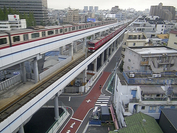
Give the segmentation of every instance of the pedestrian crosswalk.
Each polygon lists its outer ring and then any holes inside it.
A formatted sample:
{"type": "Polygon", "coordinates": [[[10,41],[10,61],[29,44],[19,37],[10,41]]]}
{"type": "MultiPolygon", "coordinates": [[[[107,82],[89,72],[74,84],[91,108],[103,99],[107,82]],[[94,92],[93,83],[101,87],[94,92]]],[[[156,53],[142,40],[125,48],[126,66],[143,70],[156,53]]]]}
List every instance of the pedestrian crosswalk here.
{"type": "Polygon", "coordinates": [[[100,95],[96,103],[95,102],[95,107],[102,106],[107,106],[109,102],[110,96],[100,95]]]}

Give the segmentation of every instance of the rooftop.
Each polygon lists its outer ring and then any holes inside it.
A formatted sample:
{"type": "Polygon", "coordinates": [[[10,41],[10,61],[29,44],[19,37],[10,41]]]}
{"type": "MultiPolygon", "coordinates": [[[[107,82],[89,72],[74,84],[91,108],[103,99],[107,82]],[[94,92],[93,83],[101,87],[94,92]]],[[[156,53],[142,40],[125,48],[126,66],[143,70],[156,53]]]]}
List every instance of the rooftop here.
{"type": "Polygon", "coordinates": [[[112,131],[109,133],[163,133],[160,127],[157,123],[155,119],[152,117],[147,115],[140,112],[141,113],[137,113],[133,115],[126,117],[125,118],[125,122],[127,126],[118,130],[118,132],[112,131]]]}
{"type": "Polygon", "coordinates": [[[177,118],[176,120],[177,116],[176,118],[177,114],[177,109],[163,108],[165,109],[161,109],[162,112],[170,122],[177,131],[177,118]]]}
{"type": "Polygon", "coordinates": [[[165,94],[165,92],[166,91],[162,90],[161,86],[150,86],[152,87],[146,86],[140,86],[142,93],[143,94],[165,94]]]}
{"type": "Polygon", "coordinates": [[[149,54],[147,55],[152,54],[165,54],[163,53],[170,54],[174,54],[175,53],[176,55],[177,51],[177,50],[172,49],[167,47],[131,47],[131,50],[141,55],[144,54],[149,54]]]}

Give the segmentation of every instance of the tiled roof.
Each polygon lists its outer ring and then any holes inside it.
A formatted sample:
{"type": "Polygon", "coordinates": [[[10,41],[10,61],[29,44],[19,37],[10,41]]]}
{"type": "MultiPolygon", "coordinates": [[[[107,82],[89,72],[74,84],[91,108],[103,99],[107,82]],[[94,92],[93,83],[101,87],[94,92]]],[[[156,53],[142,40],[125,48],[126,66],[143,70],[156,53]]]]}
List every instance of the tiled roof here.
{"type": "MultiPolygon", "coordinates": [[[[139,113],[126,117],[125,118],[126,127],[119,129],[117,133],[159,133],[163,133],[160,127],[157,123],[156,120],[152,117],[147,115],[140,112],[141,113],[139,113]]],[[[114,132],[109,132],[111,133],[115,133],[117,132],[112,131],[114,132]]]]}

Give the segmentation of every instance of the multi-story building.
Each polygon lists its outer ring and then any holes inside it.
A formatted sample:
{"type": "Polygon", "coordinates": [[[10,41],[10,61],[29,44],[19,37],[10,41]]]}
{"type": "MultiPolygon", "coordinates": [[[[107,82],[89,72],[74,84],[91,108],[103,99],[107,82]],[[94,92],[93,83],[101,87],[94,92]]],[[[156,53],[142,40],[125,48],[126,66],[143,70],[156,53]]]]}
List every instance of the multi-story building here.
{"type": "Polygon", "coordinates": [[[47,2],[47,0],[1,0],[0,3],[0,7],[1,9],[5,7],[4,6],[8,8],[10,7],[15,10],[15,9],[19,11],[19,12],[23,14],[24,13],[29,14],[29,12],[32,12],[34,15],[35,21],[36,19],[36,24],[39,25],[41,24],[41,22],[46,24],[48,20],[47,2]]]}
{"type": "Polygon", "coordinates": [[[169,35],[169,39],[167,47],[168,46],[169,47],[177,50],[177,30],[172,30],[169,35]]]}
{"type": "Polygon", "coordinates": [[[166,85],[164,84],[168,84],[169,80],[174,81],[176,81],[172,83],[176,84],[177,76],[176,74],[172,76],[168,73],[165,74],[161,77],[153,77],[151,72],[146,71],[142,72],[138,71],[140,72],[128,72],[118,73],[115,79],[116,79],[114,93],[113,103],[115,111],[118,117],[119,124],[123,127],[125,126],[124,116],[129,116],[135,113],[141,112],[150,116],[154,117],[155,119],[159,119],[160,113],[162,108],[177,108],[177,86],[175,85],[166,85]]]}
{"type": "Polygon", "coordinates": [[[93,6],[89,6],[89,11],[92,12],[93,10],[93,6]]]}
{"type": "Polygon", "coordinates": [[[63,19],[63,21],[69,23],[74,23],[72,22],[77,23],[79,22],[79,11],[80,10],[76,9],[71,10],[71,9],[67,11],[66,18],[63,19]]]}
{"type": "Polygon", "coordinates": [[[97,12],[98,10],[98,6],[94,6],[94,11],[97,12]]]}
{"type": "Polygon", "coordinates": [[[111,12],[112,14],[116,14],[120,9],[119,10],[119,6],[114,6],[116,7],[112,7],[111,12]]]}
{"type": "Polygon", "coordinates": [[[0,21],[0,31],[9,30],[24,29],[27,27],[26,24],[26,19],[21,19],[20,20],[19,15],[8,15],[8,21],[0,21]]]}
{"type": "Polygon", "coordinates": [[[158,16],[163,19],[166,20],[170,20],[168,21],[175,19],[175,7],[173,6],[163,6],[162,2],[161,4],[160,2],[159,5],[155,6],[151,6],[150,11],[150,15],[153,16],[158,16]]]}
{"type": "Polygon", "coordinates": [[[125,51],[122,51],[123,58],[124,62],[123,70],[126,71],[151,71],[154,73],[172,72],[177,71],[177,50],[166,47],[153,46],[151,47],[130,47],[125,49],[125,51]]]}
{"type": "Polygon", "coordinates": [[[88,6],[84,6],[84,11],[88,12],[86,11],[88,11],[88,6]]]}
{"type": "Polygon", "coordinates": [[[122,46],[123,48],[130,47],[144,46],[147,45],[149,41],[145,34],[142,32],[134,32],[128,31],[124,33],[124,37],[123,42],[124,40],[124,45],[122,46]]]}

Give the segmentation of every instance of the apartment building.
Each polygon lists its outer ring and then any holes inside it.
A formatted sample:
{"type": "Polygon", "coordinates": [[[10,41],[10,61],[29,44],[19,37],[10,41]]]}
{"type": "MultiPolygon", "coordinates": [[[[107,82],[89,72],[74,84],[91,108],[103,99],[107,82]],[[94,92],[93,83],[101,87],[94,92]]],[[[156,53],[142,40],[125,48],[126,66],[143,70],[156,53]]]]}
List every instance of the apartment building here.
{"type": "Polygon", "coordinates": [[[149,40],[143,32],[138,32],[140,31],[135,32],[134,30],[134,32],[130,31],[128,31],[124,33],[124,40],[123,38],[124,45],[122,46],[123,48],[130,47],[144,46],[148,44],[149,40]]]}
{"type": "Polygon", "coordinates": [[[124,65],[123,67],[124,71],[139,71],[137,70],[144,71],[151,71],[155,73],[169,72],[176,71],[177,71],[177,50],[169,48],[170,47],[162,47],[156,46],[150,47],[130,47],[125,49],[125,51],[122,51],[123,61],[124,61],[124,65]]]}
{"type": "Polygon", "coordinates": [[[170,21],[171,20],[175,19],[175,15],[176,11],[175,13],[175,7],[173,6],[163,6],[162,2],[161,4],[160,2],[159,5],[155,6],[151,6],[150,11],[150,15],[153,16],[158,16],[163,19],[166,20],[170,21]]]}
{"type": "MultiPolygon", "coordinates": [[[[138,71],[140,72],[128,72],[118,73],[116,76],[116,81],[114,93],[113,103],[115,111],[118,117],[119,125],[124,128],[125,124],[124,117],[129,116],[136,113],[141,112],[150,116],[154,117],[155,119],[159,119],[160,113],[162,108],[177,108],[177,86],[175,85],[169,85],[169,83],[167,83],[167,79],[172,80],[171,76],[168,74],[166,74],[166,77],[152,77],[153,73],[149,71],[143,72],[138,71]],[[160,82],[158,81],[161,80],[160,82]]],[[[176,73],[173,79],[173,80],[177,81],[177,75],[176,73]]]]}
{"type": "Polygon", "coordinates": [[[74,23],[72,22],[77,23],[79,22],[79,10],[77,9],[72,9],[74,10],[71,9],[67,11],[66,18],[63,19],[63,21],[69,23],[74,23]]]}

